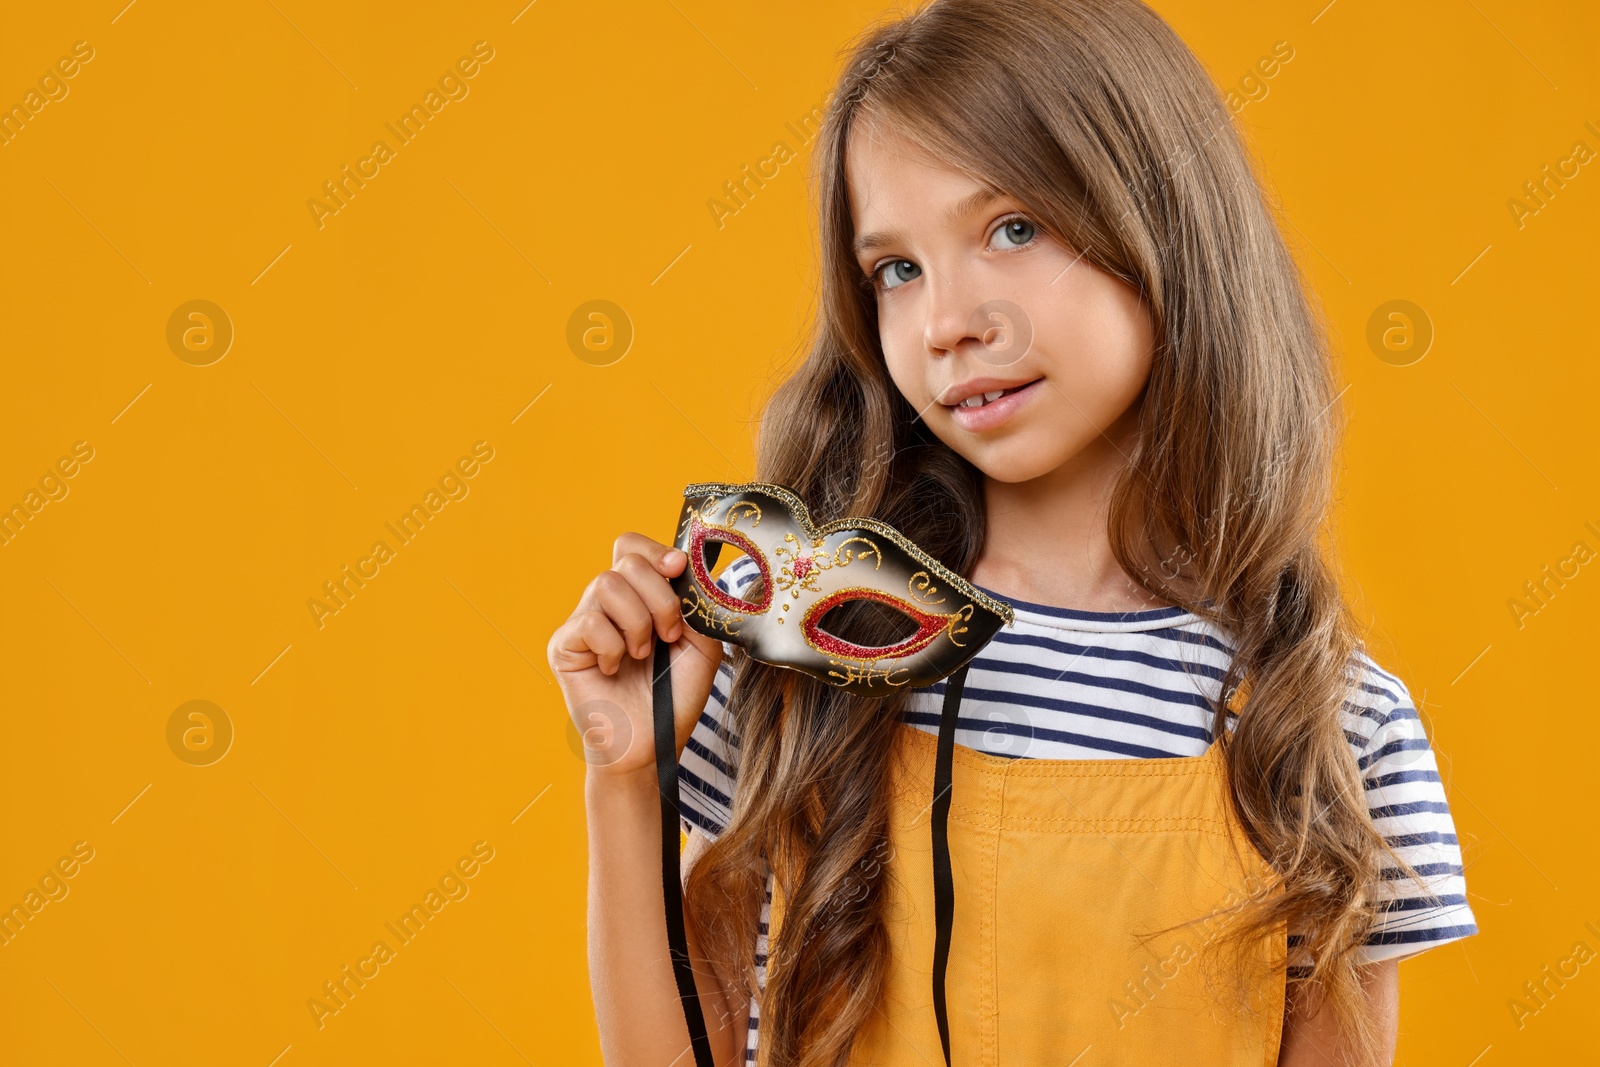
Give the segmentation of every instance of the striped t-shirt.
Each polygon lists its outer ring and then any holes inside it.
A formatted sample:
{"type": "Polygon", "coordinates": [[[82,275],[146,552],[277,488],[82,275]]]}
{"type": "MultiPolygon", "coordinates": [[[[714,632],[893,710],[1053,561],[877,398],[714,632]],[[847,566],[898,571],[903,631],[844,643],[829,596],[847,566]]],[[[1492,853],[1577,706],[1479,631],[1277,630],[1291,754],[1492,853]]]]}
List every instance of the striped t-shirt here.
{"type": "MultiPolygon", "coordinates": [[[[1233,651],[1223,630],[1177,607],[1121,613],[1087,612],[1029,603],[984,590],[1012,605],[1015,619],[971,660],[955,731],[955,744],[1003,756],[1052,759],[1193,757],[1203,755],[1212,741],[1212,710],[1233,651]]],[[[1344,729],[1364,778],[1369,812],[1388,843],[1429,883],[1426,892],[1396,869],[1387,869],[1377,892],[1385,899],[1385,914],[1361,951],[1365,963],[1405,956],[1477,933],[1474,915],[1466,900],[1462,855],[1433,750],[1405,685],[1360,653],[1361,678],[1345,705],[1344,729]]],[[[680,802],[685,833],[693,826],[712,839],[728,825],[733,789],[727,742],[719,734],[734,670],[725,658],[680,762],[680,802]]],[[[937,735],[945,684],[915,689],[903,721],[937,735]]],[[[750,557],[739,557],[717,581],[728,592],[739,590],[758,572],[750,557]]],[[[764,984],[772,884],[770,870],[755,958],[758,980],[764,984]]],[[[752,1004],[747,1059],[754,1063],[759,1022],[757,1006],[752,1004]]]]}

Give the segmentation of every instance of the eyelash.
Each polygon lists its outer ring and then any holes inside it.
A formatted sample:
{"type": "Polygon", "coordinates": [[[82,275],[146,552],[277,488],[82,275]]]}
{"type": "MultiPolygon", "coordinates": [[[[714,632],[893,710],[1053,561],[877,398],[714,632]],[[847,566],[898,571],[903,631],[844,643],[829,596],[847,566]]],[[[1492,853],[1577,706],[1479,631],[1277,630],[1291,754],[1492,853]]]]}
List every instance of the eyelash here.
{"type": "MultiPolygon", "coordinates": [[[[1015,221],[1026,221],[1035,226],[1035,237],[1018,248],[1025,248],[1032,244],[1041,231],[1037,222],[1022,212],[1013,212],[997,220],[986,236],[985,248],[996,232],[1015,221]]],[[[900,261],[900,259],[889,259],[880,264],[867,274],[864,280],[867,287],[877,293],[889,292],[882,282],[882,271],[900,261]]],[[[1019,249],[1008,249],[1013,252],[1019,249]]]]}

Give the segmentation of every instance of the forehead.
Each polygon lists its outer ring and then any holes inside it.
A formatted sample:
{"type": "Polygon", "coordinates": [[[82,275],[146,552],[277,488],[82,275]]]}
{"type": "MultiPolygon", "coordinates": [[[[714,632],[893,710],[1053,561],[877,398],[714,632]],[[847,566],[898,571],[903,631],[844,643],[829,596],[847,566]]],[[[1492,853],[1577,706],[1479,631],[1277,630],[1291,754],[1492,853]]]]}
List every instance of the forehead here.
{"type": "Polygon", "coordinates": [[[893,129],[889,122],[864,118],[853,126],[846,144],[845,171],[852,217],[857,232],[886,228],[905,229],[921,218],[936,219],[942,206],[952,204],[986,186],[977,176],[943,159],[893,129]]]}

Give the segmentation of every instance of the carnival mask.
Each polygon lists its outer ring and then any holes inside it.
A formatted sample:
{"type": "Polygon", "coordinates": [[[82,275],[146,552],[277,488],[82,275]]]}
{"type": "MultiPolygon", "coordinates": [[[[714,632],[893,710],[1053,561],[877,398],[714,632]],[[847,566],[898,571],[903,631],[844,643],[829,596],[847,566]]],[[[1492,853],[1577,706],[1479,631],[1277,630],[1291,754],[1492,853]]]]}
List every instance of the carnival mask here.
{"type": "Polygon", "coordinates": [[[845,518],[814,527],[804,504],[791,489],[771,484],[698,483],[687,486],[675,543],[689,558],[682,574],[672,581],[687,624],[701,634],[739,644],[757,661],[802,671],[830,685],[864,696],[881,696],[901,686],[927,687],[960,669],[1014,616],[1010,606],[982,592],[886,524],[870,518],[845,518]],[[909,632],[887,645],[861,645],[827,629],[829,614],[857,600],[871,600],[904,616],[909,632]],[[710,573],[725,543],[749,555],[760,573],[748,586],[747,600],[718,588],[710,573]]]}

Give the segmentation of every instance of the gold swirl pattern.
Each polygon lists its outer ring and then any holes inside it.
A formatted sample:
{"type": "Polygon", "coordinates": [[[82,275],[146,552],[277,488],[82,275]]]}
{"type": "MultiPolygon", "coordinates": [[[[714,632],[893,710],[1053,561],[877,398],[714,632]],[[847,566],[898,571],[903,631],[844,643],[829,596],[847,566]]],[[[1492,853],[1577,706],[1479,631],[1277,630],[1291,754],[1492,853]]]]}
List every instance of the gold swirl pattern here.
{"type": "Polygon", "coordinates": [[[701,620],[711,629],[718,630],[731,637],[736,637],[741,632],[733,625],[737,620],[723,611],[716,605],[705,599],[698,589],[693,589],[693,599],[686,597],[680,597],[683,612],[701,620]]]}
{"type": "Polygon", "coordinates": [[[874,681],[880,680],[890,687],[900,687],[909,683],[909,673],[904,667],[888,669],[858,666],[852,663],[829,659],[830,667],[844,667],[844,673],[829,669],[828,677],[840,679],[836,684],[842,686],[860,683],[870,687],[874,681]],[[908,676],[899,680],[894,679],[896,674],[908,676]]]}
{"type": "Polygon", "coordinates": [[[945,597],[933,599],[931,595],[939,591],[926,571],[919,571],[910,578],[908,585],[908,591],[911,597],[920,603],[932,605],[945,603],[945,597]]]}
{"type": "Polygon", "coordinates": [[[834,565],[843,566],[848,564],[854,559],[865,559],[870,556],[875,559],[874,570],[881,569],[883,559],[881,549],[869,539],[858,535],[847,538],[836,547],[833,556],[834,565]],[[845,547],[857,542],[867,546],[866,550],[858,551],[845,547]],[[842,552],[844,558],[839,558],[842,552]]]}
{"type": "Polygon", "coordinates": [[[750,523],[751,527],[759,526],[762,516],[762,511],[758,504],[747,500],[738,502],[730,507],[726,519],[726,526],[731,527],[736,526],[741,518],[753,515],[753,519],[750,523]]]}
{"type": "Polygon", "coordinates": [[[950,622],[946,632],[952,642],[958,646],[965,647],[963,642],[957,640],[957,635],[968,632],[969,627],[958,625],[958,623],[971,621],[974,613],[974,604],[968,603],[956,612],[949,615],[950,622]]]}

